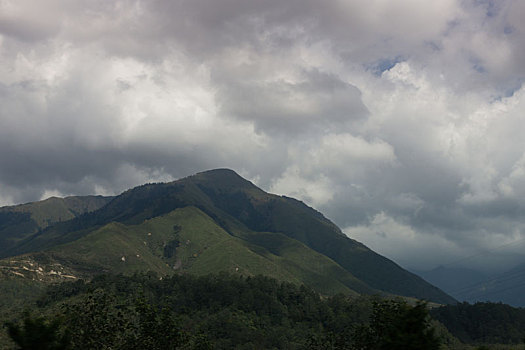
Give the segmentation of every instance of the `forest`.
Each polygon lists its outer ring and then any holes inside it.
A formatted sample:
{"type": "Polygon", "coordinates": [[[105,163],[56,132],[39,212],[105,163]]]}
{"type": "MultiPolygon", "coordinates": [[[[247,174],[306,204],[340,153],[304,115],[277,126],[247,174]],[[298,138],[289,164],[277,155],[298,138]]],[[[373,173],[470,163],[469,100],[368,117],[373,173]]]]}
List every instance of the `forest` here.
{"type": "Polygon", "coordinates": [[[410,304],[400,299],[384,299],[368,296],[349,298],[341,294],[326,299],[307,287],[281,282],[264,276],[242,277],[223,274],[198,277],[188,275],[160,278],[151,273],[130,275],[102,275],[89,282],[79,281],[50,286],[31,306],[31,313],[27,309],[5,322],[6,348],[22,349],[324,349],[439,349],[443,340],[432,327],[425,302],[410,304]]]}
{"type": "Polygon", "coordinates": [[[525,310],[495,303],[459,304],[432,308],[424,302],[376,296],[351,297],[341,294],[329,297],[323,296],[309,288],[261,276],[247,277],[219,274],[205,276],[181,275],[160,278],[155,273],[141,273],[130,276],[118,275],[101,275],[88,282],[82,280],[48,286],[16,312],[9,312],[4,304],[3,311],[4,327],[0,345],[6,349],[351,349],[400,349],[518,349],[525,333],[525,310]]]}

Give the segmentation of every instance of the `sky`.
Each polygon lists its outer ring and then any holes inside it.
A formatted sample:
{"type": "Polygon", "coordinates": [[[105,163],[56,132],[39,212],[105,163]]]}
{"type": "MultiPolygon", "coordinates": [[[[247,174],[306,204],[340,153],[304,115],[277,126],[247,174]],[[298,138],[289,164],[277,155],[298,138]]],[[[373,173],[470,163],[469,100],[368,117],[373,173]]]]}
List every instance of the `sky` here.
{"type": "Polygon", "coordinates": [[[448,264],[484,264],[485,268],[506,268],[525,260],[525,86],[525,2],[517,0],[325,0],[152,0],[148,1],[64,0],[0,0],[0,206],[21,203],[57,196],[94,194],[113,195],[146,182],[170,181],[212,168],[230,168],[269,192],[296,197],[325,214],[348,235],[407,268],[426,269],[448,264]]]}

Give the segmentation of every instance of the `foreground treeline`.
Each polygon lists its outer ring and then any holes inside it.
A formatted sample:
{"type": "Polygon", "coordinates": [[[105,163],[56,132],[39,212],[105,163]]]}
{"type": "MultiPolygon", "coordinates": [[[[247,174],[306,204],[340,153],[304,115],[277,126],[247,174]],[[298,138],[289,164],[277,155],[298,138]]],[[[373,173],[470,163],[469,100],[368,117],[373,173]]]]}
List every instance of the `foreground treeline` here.
{"type": "Polygon", "coordinates": [[[351,298],[340,294],[326,299],[310,289],[260,276],[247,278],[223,274],[200,277],[185,275],[160,279],[154,274],[142,274],[133,276],[111,275],[100,276],[88,283],[81,281],[50,286],[23,309],[7,312],[4,304],[1,308],[3,320],[7,320],[0,341],[0,349],[257,349],[393,349],[522,349],[525,332],[525,310],[494,303],[460,304],[434,308],[430,312],[424,303],[408,303],[400,299],[386,299],[370,296],[351,298]]]}
{"type": "MultiPolygon", "coordinates": [[[[431,312],[432,317],[444,324],[452,334],[464,343],[477,344],[516,344],[525,342],[525,309],[512,307],[508,305],[500,303],[482,302],[471,304],[465,302],[454,305],[449,305],[434,309],[431,312]]],[[[525,344],[522,348],[525,349],[525,344]]]]}
{"type": "Polygon", "coordinates": [[[201,277],[179,276],[161,279],[152,274],[129,276],[99,276],[89,283],[81,281],[52,286],[36,301],[34,310],[13,317],[4,330],[9,333],[14,348],[25,349],[49,349],[402,349],[440,349],[440,340],[430,325],[426,306],[421,303],[412,306],[401,300],[384,300],[374,297],[351,299],[341,295],[324,299],[310,289],[276,281],[266,277],[236,277],[225,275],[201,277]]]}

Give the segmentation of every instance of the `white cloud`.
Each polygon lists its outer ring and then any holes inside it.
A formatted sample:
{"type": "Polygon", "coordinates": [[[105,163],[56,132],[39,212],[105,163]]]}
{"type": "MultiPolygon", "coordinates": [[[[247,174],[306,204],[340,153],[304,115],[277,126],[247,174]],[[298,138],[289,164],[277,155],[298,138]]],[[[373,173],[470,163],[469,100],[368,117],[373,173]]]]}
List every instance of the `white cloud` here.
{"type": "Polygon", "coordinates": [[[306,178],[302,176],[298,167],[292,166],[285,171],[280,178],[274,181],[270,189],[272,192],[286,195],[303,200],[315,206],[320,206],[325,204],[332,200],[334,193],[333,185],[328,177],[322,174],[320,174],[311,179],[306,178]]]}
{"type": "Polygon", "coordinates": [[[49,198],[52,197],[65,197],[68,195],[56,190],[46,190],[42,195],[40,199],[40,200],[44,200],[49,198]]]}
{"type": "Polygon", "coordinates": [[[374,216],[368,225],[363,225],[348,227],[343,230],[347,235],[375,249],[378,253],[391,258],[407,267],[424,270],[448,261],[452,258],[456,259],[464,254],[464,250],[459,248],[451,241],[445,239],[439,235],[427,234],[423,235],[408,225],[397,221],[383,212],[380,212],[374,216]],[[429,250],[434,253],[428,255],[429,250]]]}

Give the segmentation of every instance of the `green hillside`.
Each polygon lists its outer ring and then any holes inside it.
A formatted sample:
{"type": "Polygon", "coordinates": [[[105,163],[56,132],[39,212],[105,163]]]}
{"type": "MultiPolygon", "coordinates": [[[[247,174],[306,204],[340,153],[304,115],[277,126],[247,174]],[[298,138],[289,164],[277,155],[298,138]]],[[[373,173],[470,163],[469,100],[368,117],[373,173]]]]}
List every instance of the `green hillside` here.
{"type": "MultiPolygon", "coordinates": [[[[230,235],[199,209],[194,207],[184,207],[162,216],[147,220],[138,225],[129,225],[112,222],[74,241],[57,246],[42,253],[24,255],[22,261],[32,261],[37,266],[38,262],[47,261],[47,266],[55,266],[53,270],[43,267],[43,273],[36,276],[41,279],[55,281],[60,277],[50,271],[68,271],[63,273],[63,280],[87,278],[96,274],[107,272],[129,274],[141,271],[152,271],[162,276],[178,273],[189,273],[193,275],[204,275],[224,272],[246,276],[265,275],[284,281],[307,285],[326,295],[341,293],[355,295],[359,293],[374,294],[380,293],[357,279],[330,259],[314,251],[297,241],[277,233],[263,233],[245,232],[245,236],[253,239],[246,240],[230,235]],[[280,249],[276,249],[276,241],[280,249]]],[[[28,263],[24,265],[17,265],[12,262],[17,259],[11,259],[11,266],[22,266],[16,271],[29,279],[33,278],[35,268],[29,268],[28,263]]]]}
{"type": "Polygon", "coordinates": [[[45,228],[58,222],[67,221],[85,213],[94,211],[102,207],[110,201],[113,197],[93,196],[75,196],[63,198],[52,197],[42,201],[12,206],[0,207],[0,256],[3,256],[7,250],[23,239],[45,228]]]}
{"type": "Polygon", "coordinates": [[[177,270],[198,274],[221,271],[235,272],[245,274],[266,274],[282,280],[304,283],[328,294],[351,290],[362,293],[374,293],[378,291],[434,301],[440,303],[453,303],[455,300],[438,289],[343,234],[339,228],[318,212],[295,199],[266,193],[231,170],[219,169],[201,173],[169,183],[143,185],[124,192],[99,209],[63,222],[58,222],[20,242],[8,252],[10,256],[45,251],[46,255],[69,266],[77,264],[90,273],[98,271],[125,272],[150,269],[162,273],[172,273],[177,270]]]}

